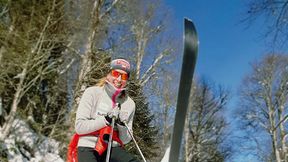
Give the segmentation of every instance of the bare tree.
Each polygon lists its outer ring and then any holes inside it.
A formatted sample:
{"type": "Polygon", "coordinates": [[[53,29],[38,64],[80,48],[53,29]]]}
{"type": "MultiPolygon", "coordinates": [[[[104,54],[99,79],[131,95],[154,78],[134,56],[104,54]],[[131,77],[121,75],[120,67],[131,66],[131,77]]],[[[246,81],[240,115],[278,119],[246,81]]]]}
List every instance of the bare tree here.
{"type": "Polygon", "coordinates": [[[139,15],[139,17],[133,21],[131,28],[132,33],[135,37],[135,41],[137,42],[136,51],[135,49],[136,57],[136,77],[142,85],[145,85],[152,77],[156,75],[157,70],[156,69],[167,56],[171,56],[174,50],[171,41],[165,41],[166,44],[160,44],[166,38],[161,35],[165,29],[165,21],[161,19],[158,23],[154,23],[157,15],[158,7],[155,3],[147,5],[147,8],[140,12],[143,15],[139,15]],[[143,67],[143,58],[149,58],[149,54],[152,55],[152,60],[151,64],[147,66],[145,63],[143,67]],[[151,43],[155,43],[155,51],[148,49],[151,43]],[[157,35],[161,37],[158,43],[157,41],[157,35]],[[156,49],[160,47],[160,49],[156,49]],[[155,53],[153,52],[158,51],[155,53]],[[142,73],[142,75],[139,74],[142,73]]]}
{"type": "Polygon", "coordinates": [[[252,64],[252,72],[245,77],[242,84],[240,94],[241,108],[238,113],[239,113],[240,120],[244,129],[249,132],[250,140],[253,136],[257,137],[261,134],[260,138],[254,138],[255,145],[259,147],[259,150],[265,150],[265,155],[258,155],[263,159],[271,159],[278,162],[287,161],[288,152],[287,147],[288,139],[287,126],[288,112],[287,108],[288,86],[288,57],[285,55],[272,55],[265,55],[261,60],[252,64]],[[261,140],[266,142],[265,137],[270,141],[270,145],[262,143],[261,140]],[[271,151],[269,154],[269,146],[271,151]]]}
{"type": "Polygon", "coordinates": [[[171,141],[170,137],[172,132],[172,129],[174,118],[177,94],[177,88],[178,88],[176,83],[178,83],[176,75],[172,70],[170,71],[164,71],[163,69],[162,73],[163,75],[158,78],[157,82],[153,82],[152,86],[153,92],[149,92],[150,94],[154,93],[155,97],[159,98],[157,100],[153,100],[149,102],[153,110],[154,115],[155,114],[156,118],[154,119],[155,125],[158,125],[160,129],[159,134],[159,140],[162,141],[158,144],[161,144],[161,149],[158,151],[161,158],[163,154],[170,143],[171,141]]]}
{"type": "Polygon", "coordinates": [[[267,29],[265,35],[267,37],[271,37],[272,39],[271,44],[282,47],[287,47],[288,35],[288,1],[286,0],[251,0],[247,5],[247,14],[246,12],[247,17],[244,20],[247,22],[252,22],[260,19],[257,18],[264,17],[265,23],[266,25],[267,23],[267,29]]]}
{"type": "MultiPolygon", "coordinates": [[[[146,85],[148,81],[150,81],[159,74],[159,67],[164,66],[167,64],[171,63],[171,59],[175,53],[175,49],[179,43],[175,43],[175,38],[173,38],[173,34],[168,34],[169,16],[167,10],[163,4],[159,1],[135,1],[131,0],[127,0],[126,3],[121,5],[122,12],[117,16],[115,21],[122,23],[124,27],[121,28],[123,33],[120,33],[118,37],[115,38],[115,34],[112,41],[117,43],[113,50],[121,56],[124,56],[131,59],[130,60],[133,64],[135,68],[136,73],[135,74],[137,79],[142,86],[146,85]]],[[[119,30],[117,27],[115,30],[119,30]]]]}
{"type": "Polygon", "coordinates": [[[186,123],[184,137],[185,135],[185,162],[192,162],[213,161],[222,162],[229,157],[230,146],[224,147],[224,140],[227,135],[227,123],[224,118],[223,111],[226,106],[228,98],[228,92],[224,90],[220,86],[217,90],[213,88],[212,84],[209,84],[207,80],[202,80],[198,83],[194,84],[190,98],[189,114],[186,119],[186,123]]]}

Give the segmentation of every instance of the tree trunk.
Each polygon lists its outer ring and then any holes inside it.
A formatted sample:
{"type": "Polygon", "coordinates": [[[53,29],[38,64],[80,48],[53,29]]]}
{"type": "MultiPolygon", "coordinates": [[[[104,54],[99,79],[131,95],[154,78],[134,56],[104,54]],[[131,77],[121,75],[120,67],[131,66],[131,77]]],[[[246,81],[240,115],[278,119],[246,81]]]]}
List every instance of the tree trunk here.
{"type": "Polygon", "coordinates": [[[280,153],[280,158],[283,160],[285,160],[286,143],[285,138],[285,125],[284,127],[285,120],[284,113],[283,115],[284,110],[284,106],[282,104],[279,108],[279,121],[281,122],[279,126],[280,130],[280,135],[281,147],[282,149],[280,153]]]}
{"type": "Polygon", "coordinates": [[[89,31],[86,43],[87,42],[84,46],[85,46],[85,50],[81,57],[81,61],[80,70],[78,77],[77,85],[74,91],[74,100],[72,108],[70,112],[69,119],[67,122],[72,122],[75,115],[74,115],[78,106],[82,93],[86,88],[87,86],[86,82],[85,82],[87,78],[87,74],[91,71],[92,65],[91,66],[92,62],[91,57],[93,45],[93,41],[95,38],[97,27],[99,23],[100,7],[101,1],[97,0],[95,0],[93,6],[93,8],[90,14],[92,18],[92,23],[90,29],[90,33],[89,31]]]}
{"type": "Polygon", "coordinates": [[[140,78],[140,74],[141,66],[143,59],[143,57],[145,53],[145,48],[147,41],[147,40],[144,35],[145,35],[144,32],[144,28],[143,25],[139,31],[136,31],[137,48],[136,69],[136,80],[139,80],[140,78]],[[138,32],[140,33],[137,33],[138,32]]]}
{"type": "Polygon", "coordinates": [[[10,129],[12,125],[15,118],[18,106],[18,104],[20,101],[23,90],[24,90],[23,85],[26,76],[28,64],[29,60],[26,63],[26,64],[20,75],[20,80],[17,86],[17,87],[13,100],[11,107],[10,114],[9,112],[8,119],[3,126],[2,133],[1,135],[0,133],[0,141],[3,141],[8,135],[10,131],[10,129]]]}
{"type": "MultiPolygon", "coordinates": [[[[33,61],[33,57],[37,56],[37,55],[42,47],[45,35],[45,32],[49,25],[51,20],[52,15],[54,14],[55,4],[55,0],[54,0],[52,8],[50,13],[49,13],[44,26],[34,47],[31,49],[26,61],[22,69],[22,72],[16,76],[19,76],[19,82],[16,89],[13,99],[10,112],[8,116],[7,120],[3,126],[2,133],[1,135],[0,133],[0,140],[3,140],[8,136],[17,112],[19,102],[27,89],[29,89],[34,82],[32,82],[32,80],[36,81],[42,73],[43,71],[40,72],[38,76],[29,81],[27,85],[23,85],[25,84],[24,82],[26,78],[27,72],[28,69],[31,64],[38,64],[34,62],[33,61]]],[[[13,31],[14,30],[14,26],[12,25],[11,24],[9,31],[13,31]]]]}
{"type": "Polygon", "coordinates": [[[273,107],[272,109],[270,105],[269,108],[269,116],[271,127],[271,137],[273,149],[274,154],[277,162],[281,162],[281,160],[278,148],[277,139],[277,132],[275,128],[276,124],[275,123],[275,116],[272,114],[274,114],[273,107]]]}

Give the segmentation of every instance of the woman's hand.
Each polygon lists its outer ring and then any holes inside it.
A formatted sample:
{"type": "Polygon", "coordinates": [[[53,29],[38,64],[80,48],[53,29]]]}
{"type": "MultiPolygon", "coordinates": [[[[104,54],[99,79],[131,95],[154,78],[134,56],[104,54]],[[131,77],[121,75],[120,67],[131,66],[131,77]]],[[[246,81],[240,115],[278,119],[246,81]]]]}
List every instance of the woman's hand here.
{"type": "Polygon", "coordinates": [[[107,126],[108,125],[111,125],[112,121],[112,119],[113,117],[116,121],[119,117],[119,113],[120,113],[119,107],[115,107],[110,111],[109,111],[105,117],[106,121],[107,126]]]}
{"type": "Polygon", "coordinates": [[[127,111],[120,110],[119,115],[119,120],[122,122],[127,123],[129,119],[129,115],[127,111]]]}

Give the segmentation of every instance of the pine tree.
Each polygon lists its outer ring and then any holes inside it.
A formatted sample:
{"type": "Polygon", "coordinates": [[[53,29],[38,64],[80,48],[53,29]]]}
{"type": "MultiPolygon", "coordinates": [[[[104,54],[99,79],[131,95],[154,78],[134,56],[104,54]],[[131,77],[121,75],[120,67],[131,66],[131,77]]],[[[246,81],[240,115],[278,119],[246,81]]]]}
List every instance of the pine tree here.
{"type": "MultiPolygon", "coordinates": [[[[149,109],[149,105],[147,101],[147,99],[143,93],[143,89],[132,77],[129,87],[129,94],[131,98],[135,101],[136,106],[136,110],[134,118],[133,129],[133,135],[137,142],[145,158],[150,159],[157,156],[157,152],[156,152],[159,148],[159,143],[160,139],[157,140],[158,134],[158,128],[154,126],[153,125],[152,123],[154,119],[154,116],[149,109]]],[[[130,142],[126,147],[131,152],[140,156],[137,157],[141,158],[134,143],[130,142]]]]}

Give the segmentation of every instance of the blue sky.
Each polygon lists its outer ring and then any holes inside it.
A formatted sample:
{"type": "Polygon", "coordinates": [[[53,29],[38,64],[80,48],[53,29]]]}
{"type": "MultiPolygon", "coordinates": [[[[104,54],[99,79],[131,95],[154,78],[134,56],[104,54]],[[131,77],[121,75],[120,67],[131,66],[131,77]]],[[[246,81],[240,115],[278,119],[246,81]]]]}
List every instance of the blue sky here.
{"type": "MultiPolygon", "coordinates": [[[[175,17],[176,24],[178,25],[179,30],[183,30],[183,18],[186,17],[192,20],[196,26],[200,43],[196,71],[196,75],[199,75],[207,77],[217,83],[222,84],[234,90],[240,83],[244,75],[249,71],[250,67],[249,63],[253,62],[256,59],[267,52],[264,41],[261,36],[265,30],[261,30],[261,25],[255,24],[250,28],[247,29],[245,24],[241,24],[240,21],[244,16],[243,14],[245,10],[243,1],[219,0],[215,1],[201,0],[183,0],[179,1],[173,0],[165,0],[166,5],[170,7],[175,17]]],[[[178,33],[182,35],[182,31],[178,33]]]]}
{"type": "MultiPolygon", "coordinates": [[[[236,93],[242,79],[251,69],[250,64],[263,55],[269,52],[262,35],[265,31],[260,21],[253,24],[251,27],[247,28],[247,24],[241,23],[239,22],[244,18],[244,14],[246,10],[244,1],[236,0],[177,0],[164,0],[164,2],[173,12],[175,23],[170,23],[175,25],[175,29],[179,31],[179,37],[182,37],[183,23],[183,18],[186,17],[193,21],[197,29],[200,44],[195,74],[198,76],[203,76],[216,83],[224,86],[231,90],[232,94],[232,98],[228,108],[235,108],[236,102],[236,93]]],[[[232,162],[254,161],[253,158],[239,154],[239,156],[234,158],[232,162]]]]}

